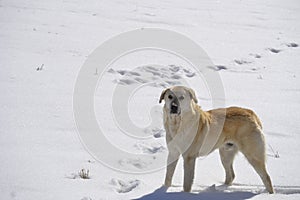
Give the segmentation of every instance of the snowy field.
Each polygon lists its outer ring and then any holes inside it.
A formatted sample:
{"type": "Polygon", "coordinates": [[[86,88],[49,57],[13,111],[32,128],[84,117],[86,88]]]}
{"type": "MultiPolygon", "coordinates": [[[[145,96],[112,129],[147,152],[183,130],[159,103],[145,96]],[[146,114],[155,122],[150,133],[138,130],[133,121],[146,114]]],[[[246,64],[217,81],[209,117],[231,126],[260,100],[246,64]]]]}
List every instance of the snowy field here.
{"type": "MultiPolygon", "coordinates": [[[[0,169],[2,176],[0,183],[1,199],[41,199],[45,200],[62,199],[94,200],[107,199],[141,199],[145,200],[164,199],[213,199],[252,199],[256,200],[275,199],[300,199],[300,174],[298,170],[300,163],[300,76],[300,3],[296,0],[273,0],[259,1],[231,0],[227,1],[213,0],[197,1],[147,0],[112,1],[54,0],[50,1],[16,0],[0,0],[0,87],[1,91],[0,106],[0,169]],[[150,27],[166,29],[181,33],[192,39],[204,49],[215,65],[209,68],[217,72],[222,80],[225,93],[225,106],[237,105],[253,109],[262,120],[267,144],[267,166],[277,194],[268,195],[259,177],[240,153],[234,163],[236,178],[232,187],[222,186],[225,174],[217,151],[204,158],[197,159],[195,182],[191,193],[182,192],[183,179],[182,160],[178,165],[175,173],[172,187],[167,190],[162,187],[166,168],[149,173],[134,174],[121,172],[131,170],[151,171],[152,167],[151,163],[142,159],[133,159],[119,158],[117,171],[98,161],[87,151],[79,136],[73,114],[73,92],[79,71],[90,54],[105,41],[118,34],[143,27],[150,27]],[[82,169],[89,172],[87,179],[82,178],[83,173],[79,173],[82,169]]],[[[123,134],[115,123],[111,105],[114,87],[118,85],[125,88],[140,83],[147,85],[137,90],[128,103],[128,111],[133,122],[145,128],[150,123],[149,112],[154,106],[158,121],[162,118],[161,105],[157,104],[163,87],[188,82],[196,92],[200,104],[204,110],[213,108],[212,100],[200,74],[193,71],[193,67],[177,57],[164,52],[154,51],[144,51],[131,54],[117,61],[107,68],[95,92],[95,114],[106,138],[115,146],[128,152],[156,157],[167,153],[162,125],[143,129],[147,139],[142,140],[123,134]]],[[[97,70],[92,76],[98,76],[97,70]]]]}

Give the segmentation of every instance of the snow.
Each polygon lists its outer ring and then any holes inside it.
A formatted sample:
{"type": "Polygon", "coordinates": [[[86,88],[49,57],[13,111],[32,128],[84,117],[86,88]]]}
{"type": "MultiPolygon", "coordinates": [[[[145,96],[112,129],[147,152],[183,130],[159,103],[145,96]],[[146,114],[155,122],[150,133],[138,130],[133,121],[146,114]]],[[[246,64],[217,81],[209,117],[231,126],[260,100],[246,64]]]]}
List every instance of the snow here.
{"type": "MultiPolygon", "coordinates": [[[[195,0],[187,2],[166,0],[140,1],[131,0],[127,1],[84,1],[80,0],[66,1],[33,1],[1,0],[0,5],[0,88],[1,92],[0,133],[0,169],[2,176],[0,183],[1,199],[93,199],[253,199],[257,200],[272,199],[300,199],[300,175],[297,170],[299,165],[300,116],[298,112],[300,108],[300,60],[299,56],[300,32],[299,22],[300,18],[300,4],[295,0],[282,1],[278,0],[254,1],[233,0],[225,1],[211,0],[199,1],[195,0]],[[205,50],[215,65],[210,69],[218,72],[223,82],[226,98],[226,106],[236,105],[254,109],[262,120],[266,137],[268,158],[267,166],[277,194],[271,195],[266,193],[260,179],[242,155],[238,155],[234,163],[236,175],[233,186],[227,187],[223,186],[224,172],[217,152],[197,160],[195,180],[191,194],[182,192],[182,160],[178,165],[175,173],[172,187],[167,190],[162,185],[165,173],[165,168],[149,173],[130,174],[115,170],[98,161],[87,151],[78,135],[73,114],[73,92],[79,70],[90,54],[106,40],[120,33],[144,27],[152,27],[172,30],[183,34],[195,41],[205,50]],[[82,179],[79,174],[82,169],[89,170],[90,179],[82,179]]],[[[112,89],[120,82],[122,88],[140,82],[150,83],[136,92],[128,104],[131,120],[141,127],[146,127],[152,122],[149,113],[152,108],[158,119],[161,119],[161,106],[157,103],[163,87],[159,83],[160,79],[151,82],[151,76],[171,75],[171,71],[175,73],[167,85],[185,81],[192,85],[203,109],[207,110],[213,107],[209,92],[200,75],[193,72],[189,64],[175,56],[156,51],[136,52],[116,61],[104,75],[95,94],[95,113],[107,139],[115,146],[128,152],[141,153],[155,157],[167,154],[162,127],[146,128],[144,133],[147,139],[139,140],[123,133],[115,123],[111,108],[112,89]],[[155,66],[155,71],[148,67],[155,66]]],[[[118,160],[122,170],[130,169],[151,170],[151,163],[142,159],[129,160],[125,158],[118,160]]]]}

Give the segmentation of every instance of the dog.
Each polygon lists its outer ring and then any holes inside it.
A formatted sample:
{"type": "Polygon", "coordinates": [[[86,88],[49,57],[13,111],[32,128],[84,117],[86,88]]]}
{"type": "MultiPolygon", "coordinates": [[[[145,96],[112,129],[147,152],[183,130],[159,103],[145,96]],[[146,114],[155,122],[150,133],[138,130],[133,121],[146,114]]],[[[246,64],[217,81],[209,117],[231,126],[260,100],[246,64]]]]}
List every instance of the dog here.
{"type": "Polygon", "coordinates": [[[204,111],[197,104],[197,99],[195,93],[192,89],[182,86],[176,86],[166,89],[162,92],[158,103],[165,101],[163,108],[163,121],[166,134],[166,141],[168,150],[167,167],[164,186],[170,187],[172,182],[172,178],[180,155],[182,155],[184,162],[184,182],[183,187],[185,192],[190,192],[193,182],[194,177],[195,161],[198,156],[205,156],[217,149],[219,149],[220,158],[226,174],[225,185],[231,185],[235,177],[233,166],[233,161],[235,156],[238,151],[242,152],[259,175],[266,188],[269,193],[274,193],[270,177],[266,169],[266,163],[265,141],[263,133],[261,121],[253,111],[245,108],[233,107],[216,109],[208,111],[204,111]]]}

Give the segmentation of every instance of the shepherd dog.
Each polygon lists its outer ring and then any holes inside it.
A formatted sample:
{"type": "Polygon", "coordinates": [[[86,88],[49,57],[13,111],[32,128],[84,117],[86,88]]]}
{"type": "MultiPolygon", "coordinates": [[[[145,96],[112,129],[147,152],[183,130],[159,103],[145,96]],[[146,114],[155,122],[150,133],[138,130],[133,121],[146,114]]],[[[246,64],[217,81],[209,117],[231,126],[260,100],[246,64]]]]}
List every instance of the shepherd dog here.
{"type": "Polygon", "coordinates": [[[165,179],[164,186],[170,187],[172,183],[172,179],[179,157],[182,156],[184,163],[184,179],[183,188],[185,192],[190,192],[193,184],[196,158],[205,156],[217,149],[219,149],[220,158],[226,174],[225,185],[231,185],[235,177],[233,166],[233,161],[236,154],[240,151],[246,158],[253,167],[260,177],[266,189],[270,193],[274,193],[270,177],[266,168],[266,158],[265,141],[262,129],[262,124],[259,118],[252,110],[238,107],[219,108],[207,111],[202,110],[198,103],[195,93],[192,89],[184,86],[175,86],[162,91],[159,101],[160,104],[164,99],[163,114],[163,121],[166,134],[166,141],[168,149],[167,168],[165,179]]]}

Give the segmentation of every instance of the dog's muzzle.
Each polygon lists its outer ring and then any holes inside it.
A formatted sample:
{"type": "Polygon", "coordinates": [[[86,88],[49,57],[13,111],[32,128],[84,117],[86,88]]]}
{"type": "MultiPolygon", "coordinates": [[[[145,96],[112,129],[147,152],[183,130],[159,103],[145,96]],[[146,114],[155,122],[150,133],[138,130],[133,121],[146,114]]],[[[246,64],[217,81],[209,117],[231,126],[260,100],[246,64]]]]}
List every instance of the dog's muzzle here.
{"type": "Polygon", "coordinates": [[[172,103],[171,101],[170,112],[172,114],[180,114],[180,111],[178,103],[177,103],[173,101],[172,103]]]}

